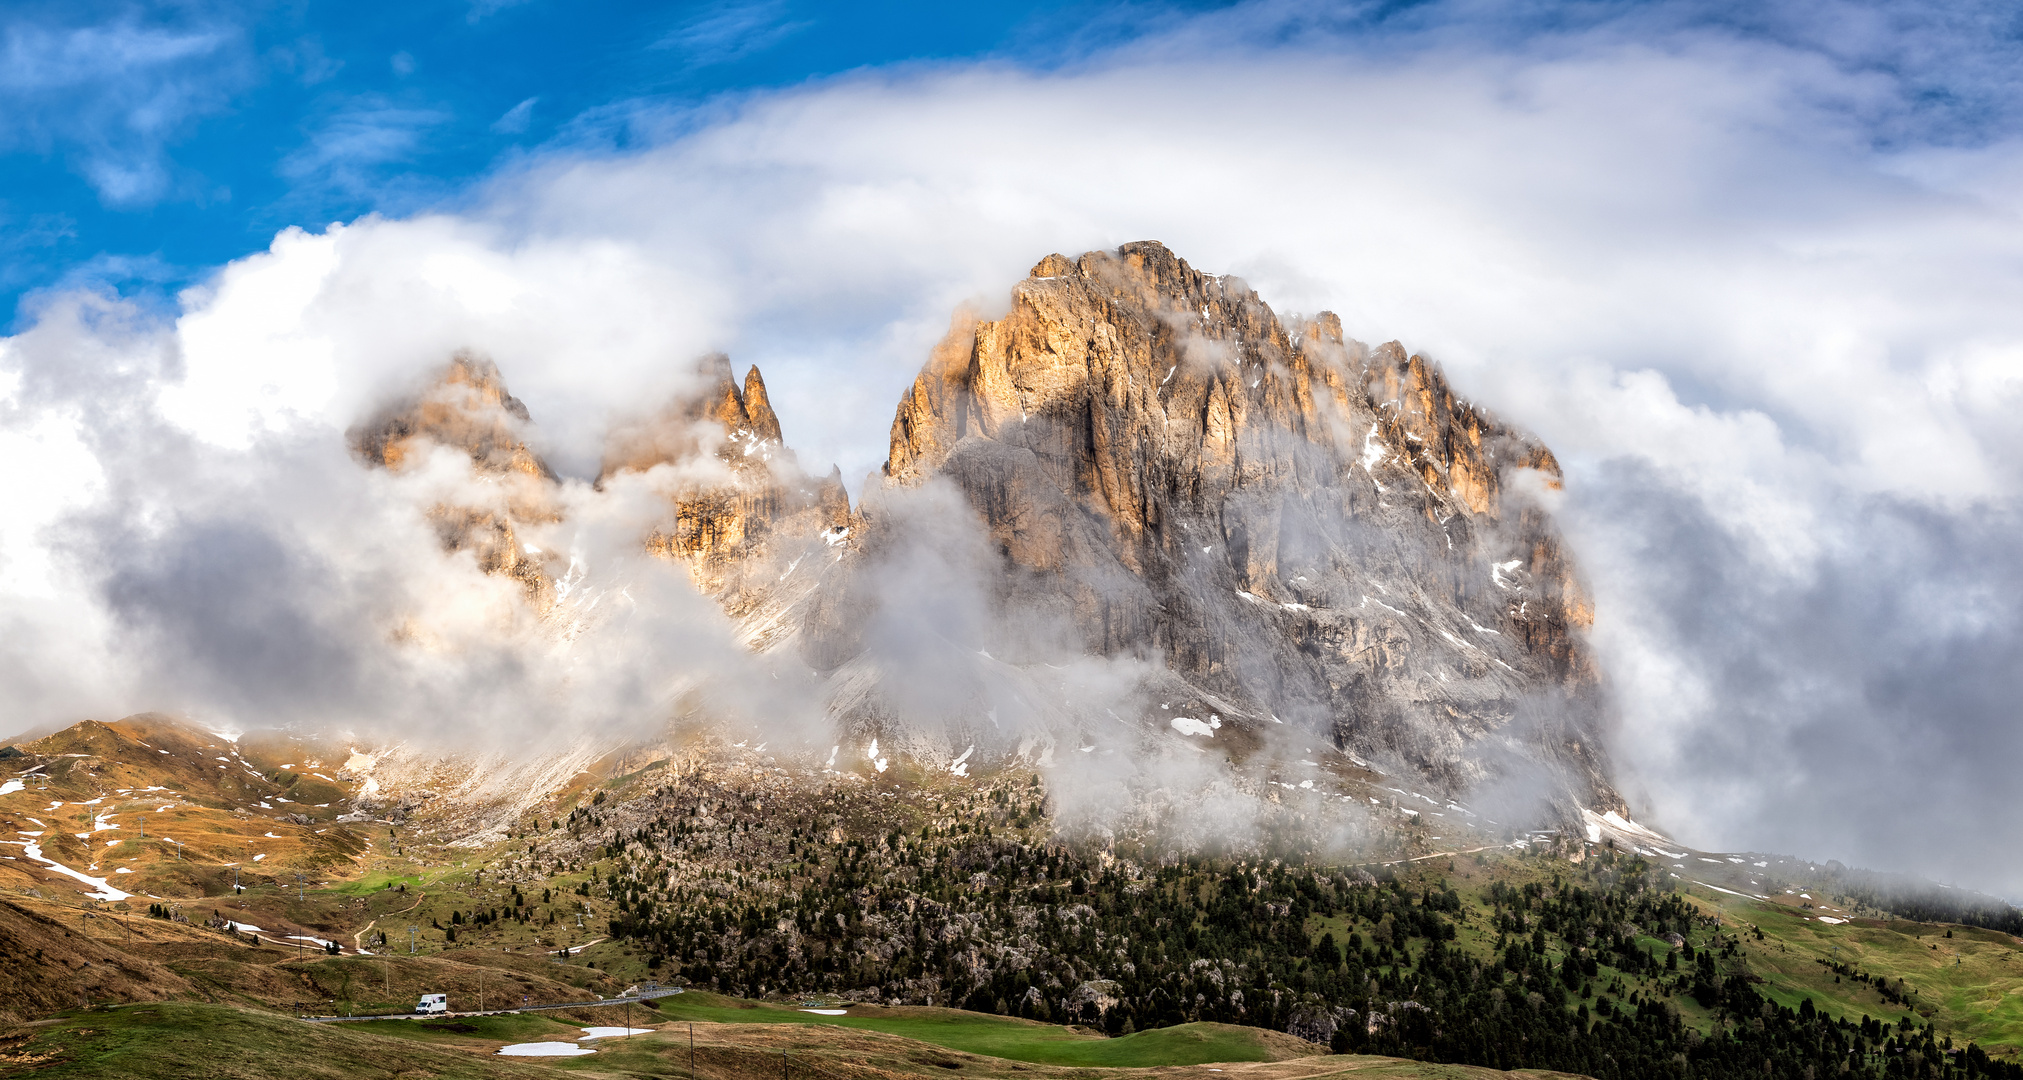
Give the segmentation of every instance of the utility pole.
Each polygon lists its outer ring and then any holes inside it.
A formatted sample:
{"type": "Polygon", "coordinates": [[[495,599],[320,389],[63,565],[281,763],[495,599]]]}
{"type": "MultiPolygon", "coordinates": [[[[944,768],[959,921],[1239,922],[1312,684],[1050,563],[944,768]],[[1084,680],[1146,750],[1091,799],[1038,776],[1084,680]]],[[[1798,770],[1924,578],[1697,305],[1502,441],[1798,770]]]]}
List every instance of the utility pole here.
{"type": "Polygon", "coordinates": [[[416,951],[415,936],[418,930],[418,926],[412,925],[408,928],[410,935],[410,952],[412,956],[416,951]]]}
{"type": "Polygon", "coordinates": [[[688,1024],[689,1030],[689,1080],[694,1080],[695,1075],[694,1062],[694,1038],[693,1023],[688,1024]]]}

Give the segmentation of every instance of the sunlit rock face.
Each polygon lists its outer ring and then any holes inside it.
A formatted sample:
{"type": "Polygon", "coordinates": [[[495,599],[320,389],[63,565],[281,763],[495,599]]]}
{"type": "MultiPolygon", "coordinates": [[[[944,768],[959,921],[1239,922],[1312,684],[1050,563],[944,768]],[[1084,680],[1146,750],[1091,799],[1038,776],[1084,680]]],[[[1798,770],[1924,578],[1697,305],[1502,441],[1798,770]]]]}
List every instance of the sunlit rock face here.
{"type": "Polygon", "coordinates": [[[837,469],[819,480],[803,472],[794,453],[786,447],[758,368],[750,367],[740,388],[726,356],[716,354],[703,359],[696,390],[668,402],[656,415],[613,432],[599,481],[600,485],[623,473],[646,473],[664,465],[675,472],[667,517],[644,541],[649,552],[686,566],[699,588],[714,595],[745,627],[748,645],[769,646],[794,627],[787,611],[837,558],[828,556],[851,534],[851,504],[837,469]],[[798,581],[787,581],[805,563],[808,572],[798,581]]]}
{"type": "MultiPolygon", "coordinates": [[[[1560,467],[1545,446],[1456,395],[1436,365],[1391,343],[1373,348],[1346,339],[1334,314],[1284,320],[1238,279],[1203,275],[1156,242],[1078,257],[1048,256],[1013,291],[1010,313],[990,322],[960,314],[897,406],[887,462],[854,509],[837,472],[811,477],[788,448],[757,368],[737,380],[726,356],[706,356],[683,394],[611,431],[595,487],[605,498],[646,496],[662,509],[638,541],[722,605],[746,646],[797,660],[844,734],[924,759],[1091,753],[1105,740],[1173,740],[1237,760],[1289,759],[1329,748],[1452,794],[1621,810],[1601,747],[1602,682],[1582,636],[1593,614],[1543,502],[1561,485],[1560,467]]],[[[360,457],[387,470],[418,468],[447,449],[466,458],[480,494],[429,509],[446,549],[472,549],[482,570],[515,577],[538,612],[555,606],[556,583],[515,527],[559,522],[558,480],[528,444],[529,416],[489,362],[458,356],[431,385],[352,433],[360,457]]]]}
{"type": "Polygon", "coordinates": [[[428,509],[429,517],[447,551],[471,550],[481,570],[515,579],[537,612],[545,612],[554,604],[554,581],[542,557],[526,550],[518,531],[531,524],[556,520],[554,472],[530,447],[525,436],[532,422],[527,406],[509,393],[498,370],[491,361],[460,353],[419,393],[399,401],[350,433],[354,451],[370,465],[395,471],[419,467],[435,447],[466,453],[476,482],[469,490],[470,502],[441,502],[428,509]]]}
{"type": "Polygon", "coordinates": [[[1014,289],[1011,313],[993,322],[959,320],[902,399],[892,429],[887,481],[912,486],[939,474],[956,482],[987,525],[1003,565],[1002,603],[1064,615],[1089,653],[1155,658],[1243,726],[1296,725],[1363,757],[1417,771],[1455,793],[1520,773],[1590,805],[1618,805],[1599,746],[1600,680],[1580,635],[1593,615],[1536,491],[1559,488],[1561,470],[1546,447],[1455,395],[1436,366],[1392,343],[1372,349],[1346,339],[1332,313],[1287,323],[1237,278],[1205,276],[1156,242],[1070,258],[1049,255],[1014,289]]]}

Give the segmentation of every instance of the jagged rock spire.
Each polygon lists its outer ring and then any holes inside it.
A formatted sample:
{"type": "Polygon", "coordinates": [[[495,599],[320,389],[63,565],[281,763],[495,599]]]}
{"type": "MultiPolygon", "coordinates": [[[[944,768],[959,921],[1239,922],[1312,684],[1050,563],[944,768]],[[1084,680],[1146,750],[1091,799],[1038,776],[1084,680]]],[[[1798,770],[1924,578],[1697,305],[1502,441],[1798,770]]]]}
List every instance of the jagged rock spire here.
{"type": "Polygon", "coordinates": [[[526,440],[532,417],[524,404],[509,392],[494,362],[467,352],[458,352],[419,393],[392,403],[370,422],[350,432],[353,448],[368,464],[392,470],[402,469],[434,445],[468,453],[474,471],[505,481],[503,506],[438,505],[428,511],[445,551],[471,550],[481,570],[514,578],[537,611],[546,611],[554,601],[553,582],[542,559],[527,550],[518,533],[528,525],[557,519],[550,501],[557,477],[526,440]]]}

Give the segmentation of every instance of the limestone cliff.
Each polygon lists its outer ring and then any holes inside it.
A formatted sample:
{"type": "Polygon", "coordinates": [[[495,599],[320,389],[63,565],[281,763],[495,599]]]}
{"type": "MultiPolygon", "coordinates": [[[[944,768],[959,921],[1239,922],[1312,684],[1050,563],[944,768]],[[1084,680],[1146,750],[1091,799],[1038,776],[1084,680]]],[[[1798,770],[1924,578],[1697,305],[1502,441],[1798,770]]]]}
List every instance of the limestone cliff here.
{"type": "Polygon", "coordinates": [[[557,476],[525,441],[531,418],[525,405],[509,393],[495,365],[490,361],[461,352],[421,392],[399,401],[350,433],[353,449],[369,464],[395,471],[419,466],[435,446],[465,453],[480,486],[473,489],[473,504],[440,503],[428,512],[446,551],[471,550],[481,570],[514,578],[537,611],[546,611],[554,601],[554,583],[541,558],[527,550],[518,537],[518,527],[556,519],[551,500],[557,476]]]}
{"type": "MultiPolygon", "coordinates": [[[[1593,613],[1542,501],[1562,480],[1550,450],[1457,394],[1436,365],[1392,342],[1372,349],[1346,338],[1335,315],[1285,321],[1239,279],[1204,275],[1155,242],[1071,258],[1049,255],[1013,291],[1009,314],[991,321],[960,315],[898,404],[886,463],[854,510],[837,472],[810,477],[789,449],[757,368],[737,381],[726,356],[705,357],[687,393],[611,433],[596,486],[630,485],[665,503],[644,549],[680,566],[733,617],[747,646],[796,658],[824,682],[828,713],[852,733],[961,764],[964,744],[1047,755],[1066,736],[1093,754],[1095,725],[1244,759],[1263,750],[1283,761],[1328,744],[1364,764],[1463,795],[1502,785],[1519,798],[1621,810],[1601,746],[1602,685],[1582,635],[1593,613]]],[[[352,434],[358,453],[374,465],[402,471],[445,448],[464,454],[491,498],[433,508],[445,547],[473,550],[482,569],[515,576],[538,611],[554,606],[556,587],[515,526],[554,520],[556,479],[527,443],[528,414],[487,362],[460,355],[437,381],[352,434]]]]}
{"type": "Polygon", "coordinates": [[[1556,489],[1561,471],[1547,448],[1456,396],[1436,366],[1393,343],[1370,349],[1347,339],[1331,313],[1288,325],[1238,279],[1203,275],[1156,242],[1071,258],[1048,256],[1014,289],[1010,314],[990,322],[957,321],[897,407],[885,477],[900,486],[943,475],[958,484],[989,529],[1006,571],[999,590],[1005,610],[1065,612],[1089,653],[1155,658],[1245,725],[1290,724],[1316,732],[1350,753],[1419,772],[1453,792],[1543,767],[1549,785],[1589,805],[1618,806],[1600,747],[1597,675],[1580,635],[1592,615],[1549,520],[1519,477],[1556,489]]]}
{"type": "MultiPolygon", "coordinates": [[[[729,613],[745,621],[748,645],[765,646],[793,628],[787,613],[803,590],[781,587],[814,548],[829,551],[849,536],[852,510],[838,470],[819,480],[805,474],[785,444],[758,368],[750,368],[740,389],[726,356],[717,353],[702,360],[698,390],[671,401],[654,416],[614,432],[598,483],[624,472],[645,472],[664,464],[680,471],[665,523],[645,539],[648,551],[686,566],[699,587],[717,596],[729,613]]],[[[821,576],[813,564],[801,580],[811,584],[821,576]]]]}

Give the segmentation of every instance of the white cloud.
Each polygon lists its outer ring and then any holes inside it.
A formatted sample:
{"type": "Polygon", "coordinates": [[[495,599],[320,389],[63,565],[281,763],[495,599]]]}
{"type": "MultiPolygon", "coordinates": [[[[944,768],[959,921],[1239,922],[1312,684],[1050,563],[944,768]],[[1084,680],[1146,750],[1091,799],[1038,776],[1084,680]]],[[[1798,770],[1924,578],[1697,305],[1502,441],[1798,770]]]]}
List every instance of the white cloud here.
{"type": "Polygon", "coordinates": [[[505,134],[518,134],[527,130],[534,106],[539,99],[535,97],[529,97],[518,103],[499,117],[490,127],[495,132],[505,134]]]}
{"type": "Polygon", "coordinates": [[[420,147],[425,133],[451,120],[450,114],[434,109],[410,107],[369,99],[355,102],[324,121],[303,146],[284,157],[277,168],[281,175],[298,182],[316,183],[357,195],[372,191],[377,166],[408,160],[420,147]]]}
{"type": "MultiPolygon", "coordinates": [[[[0,505],[8,509],[0,523],[0,595],[42,601],[60,596],[59,572],[52,555],[47,531],[59,525],[68,514],[88,506],[103,494],[104,480],[100,465],[67,417],[45,414],[18,425],[0,426],[0,460],[35,463],[35,467],[10,469],[0,475],[0,505]]],[[[16,408],[19,378],[0,380],[0,411],[16,408]]]]}
{"type": "Polygon", "coordinates": [[[115,205],[144,205],[163,197],[172,186],[172,171],[164,150],[169,140],[195,118],[218,110],[249,75],[241,36],[235,28],[209,25],[150,25],[124,17],[100,25],[64,26],[19,21],[7,26],[0,47],[0,150],[58,151],[71,158],[104,200],[115,205]]]}
{"type": "MultiPolygon", "coordinates": [[[[286,235],[190,297],[176,336],[187,375],[162,401],[171,418],[221,448],[336,436],[378,394],[462,345],[491,353],[569,467],[588,468],[611,413],[659,399],[691,355],[715,347],[762,366],[789,439],[812,466],[837,459],[853,482],[881,461],[893,404],[958,302],[994,303],[1039,256],[1157,237],[1205,270],[1243,274],[1282,310],[1336,309],[1358,337],[1400,340],[1443,361],[1464,393],[1541,434],[1570,468],[1567,526],[1598,593],[1597,640],[1625,706],[1620,758],[1635,771],[1658,819],[1707,844],[1788,843],[1963,875],[1972,855],[1869,840],[1901,802],[1814,816],[1803,797],[1880,786],[1911,735],[1881,676],[1937,694],[1909,661],[1946,642],[1957,657],[2018,640],[2006,577],[1975,593],[1935,561],[1986,558],[1986,529],[2017,510],[2023,232],[2013,197],[2014,147],[1916,142],[1926,67],[1894,75],[1873,65],[1876,28],[1821,43],[1783,23],[1750,36],[1650,17],[1492,43],[1439,25],[1359,49],[1317,30],[1289,49],[1243,46],[1256,10],[1184,25],[1170,38],[1048,74],[990,65],[838,80],[746,100],[654,149],[623,155],[555,151],[489,183],[462,216],[366,221],[318,236],[286,235]],[[1806,651],[1807,613],[1872,627],[1837,650],[1806,651]],[[1904,618],[1906,597],[1929,594],[1952,616],[1904,618]],[[1777,664],[1760,672],[1728,648],[1737,641],[1777,664]],[[1807,750],[1827,736],[1843,744],[1829,762],[1807,750]]],[[[363,126],[359,152],[311,153],[306,170],[404,152],[420,125],[363,126]]],[[[1925,720],[1950,745],[1986,729],[1987,708],[1956,696],[1925,720]]],[[[1960,813],[1996,814],[2007,789],[1991,779],[1947,796],[1960,813]]],[[[1906,24],[1921,57],[1949,55],[1933,29],[1906,24]]]]}
{"type": "Polygon", "coordinates": [[[679,51],[692,63],[705,65],[731,62],[766,50],[788,37],[810,27],[809,21],[787,20],[787,6],[777,0],[763,0],[753,3],[734,4],[710,9],[708,13],[690,18],[654,44],[654,48],[679,51]]]}
{"type": "Polygon", "coordinates": [[[186,296],[193,309],[178,326],[184,364],[183,379],[160,390],[162,416],[212,444],[245,451],[258,436],[284,430],[303,418],[325,418],[336,391],[332,345],[305,323],[310,306],[336,267],[336,246],[342,230],[334,226],[325,236],[310,236],[292,229],[275,238],[268,261],[247,260],[226,269],[201,300],[186,296]]]}
{"type": "Polygon", "coordinates": [[[532,0],[470,0],[467,22],[475,24],[492,15],[532,2],[532,0]]]}
{"type": "Polygon", "coordinates": [[[370,218],[314,236],[294,230],[279,235],[271,249],[228,266],[212,285],[184,296],[187,312],[176,326],[185,378],[161,391],[164,416],[213,445],[243,449],[262,435],[307,428],[340,433],[383,396],[401,389],[462,347],[474,349],[498,361],[515,393],[529,401],[559,463],[580,472],[594,469],[613,412],[656,406],[687,377],[687,361],[727,334],[728,297],[705,279],[629,244],[599,237],[507,237],[494,225],[438,216],[396,222],[370,218]]]}

